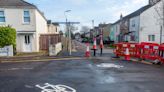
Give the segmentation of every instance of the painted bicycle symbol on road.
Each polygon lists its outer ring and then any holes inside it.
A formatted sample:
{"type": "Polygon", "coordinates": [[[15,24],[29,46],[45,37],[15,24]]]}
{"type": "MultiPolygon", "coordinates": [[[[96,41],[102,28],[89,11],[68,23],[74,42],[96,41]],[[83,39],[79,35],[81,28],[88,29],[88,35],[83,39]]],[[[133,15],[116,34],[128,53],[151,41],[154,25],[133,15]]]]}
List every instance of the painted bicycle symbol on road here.
{"type": "Polygon", "coordinates": [[[76,92],[76,90],[68,86],[64,85],[54,85],[47,83],[45,83],[44,86],[36,85],[36,88],[37,86],[40,90],[41,88],[41,92],[76,92]]]}

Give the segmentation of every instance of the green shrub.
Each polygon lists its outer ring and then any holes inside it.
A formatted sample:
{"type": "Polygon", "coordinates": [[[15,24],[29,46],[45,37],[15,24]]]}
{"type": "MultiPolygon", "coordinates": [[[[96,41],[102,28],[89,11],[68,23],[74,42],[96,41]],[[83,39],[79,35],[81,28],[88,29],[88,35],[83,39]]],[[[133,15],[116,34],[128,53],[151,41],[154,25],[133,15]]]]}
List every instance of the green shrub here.
{"type": "Polygon", "coordinates": [[[8,27],[0,27],[0,47],[3,47],[9,45],[13,45],[15,49],[16,45],[16,30],[14,28],[8,27]]]}
{"type": "Polygon", "coordinates": [[[116,47],[112,44],[110,44],[109,47],[114,48],[116,47]]]}

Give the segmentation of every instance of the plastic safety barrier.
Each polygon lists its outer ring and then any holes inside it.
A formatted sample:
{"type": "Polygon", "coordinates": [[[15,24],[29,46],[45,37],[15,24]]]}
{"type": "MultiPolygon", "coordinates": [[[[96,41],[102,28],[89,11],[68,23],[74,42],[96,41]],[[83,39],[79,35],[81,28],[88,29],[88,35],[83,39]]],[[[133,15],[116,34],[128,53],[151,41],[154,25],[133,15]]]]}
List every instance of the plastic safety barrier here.
{"type": "Polygon", "coordinates": [[[114,54],[117,56],[126,56],[125,53],[126,52],[127,54],[127,48],[129,52],[128,52],[130,55],[130,57],[145,59],[153,60],[157,60],[157,59],[161,61],[162,62],[164,62],[164,44],[158,45],[160,44],[155,43],[151,43],[144,42],[140,43],[119,43],[115,44],[116,49],[114,50],[114,54]]]}
{"type": "Polygon", "coordinates": [[[159,55],[158,53],[159,57],[159,59],[163,64],[164,62],[164,44],[161,44],[159,48],[159,55]]]}

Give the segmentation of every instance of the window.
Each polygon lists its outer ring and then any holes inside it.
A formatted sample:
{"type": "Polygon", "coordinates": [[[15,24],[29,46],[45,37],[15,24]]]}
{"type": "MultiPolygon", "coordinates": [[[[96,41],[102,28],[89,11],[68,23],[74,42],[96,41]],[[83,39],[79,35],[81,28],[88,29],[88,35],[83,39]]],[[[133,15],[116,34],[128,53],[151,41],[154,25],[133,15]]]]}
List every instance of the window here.
{"type": "Polygon", "coordinates": [[[135,20],[132,20],[132,27],[135,27],[135,20]]]}
{"type": "Polygon", "coordinates": [[[148,40],[151,41],[155,41],[155,35],[148,35],[148,40]]]}
{"type": "Polygon", "coordinates": [[[5,22],[5,18],[4,11],[0,11],[0,22],[5,22]]]}
{"type": "Polygon", "coordinates": [[[56,31],[57,33],[58,29],[56,26],[56,31]]]}
{"type": "Polygon", "coordinates": [[[24,11],[24,23],[30,23],[30,12],[28,11],[24,11]]]}
{"type": "Polygon", "coordinates": [[[25,42],[26,44],[30,44],[30,36],[29,35],[25,35],[25,42]]]}

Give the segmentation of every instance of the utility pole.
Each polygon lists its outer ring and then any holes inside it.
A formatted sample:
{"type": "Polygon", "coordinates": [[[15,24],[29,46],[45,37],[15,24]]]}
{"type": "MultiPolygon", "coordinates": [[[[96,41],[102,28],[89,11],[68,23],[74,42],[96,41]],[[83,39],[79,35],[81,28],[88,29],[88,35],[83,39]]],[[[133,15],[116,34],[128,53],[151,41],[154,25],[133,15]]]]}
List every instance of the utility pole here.
{"type": "Polygon", "coordinates": [[[72,39],[71,34],[70,22],[68,23],[69,27],[68,29],[69,35],[69,55],[72,55],[72,41],[71,37],[72,39]]]}
{"type": "Polygon", "coordinates": [[[94,20],[92,20],[92,26],[93,30],[92,35],[94,38],[94,20]]]}
{"type": "Polygon", "coordinates": [[[94,20],[92,20],[92,28],[94,28],[94,20]]]}
{"type": "Polygon", "coordinates": [[[71,55],[71,50],[72,52],[71,48],[72,50],[71,46],[72,48],[71,43],[71,38],[70,34],[71,36],[70,27],[70,23],[68,23],[68,19],[67,18],[66,13],[71,12],[71,10],[66,10],[64,13],[66,20],[66,29],[68,33],[69,34],[67,34],[69,39],[68,42],[67,51],[69,48],[69,55],[71,55]]]}
{"type": "Polygon", "coordinates": [[[71,29],[70,25],[73,24],[71,25],[76,24],[80,24],[80,22],[68,22],[67,18],[66,17],[66,22],[53,22],[55,23],[62,24],[66,25],[67,29],[66,27],[67,38],[68,37],[66,40],[67,44],[68,42],[67,46],[67,50],[69,53],[70,56],[72,54],[72,50],[71,46],[72,48],[71,41],[71,29]],[[68,41],[67,42],[67,40],[68,40],[68,41]]]}

